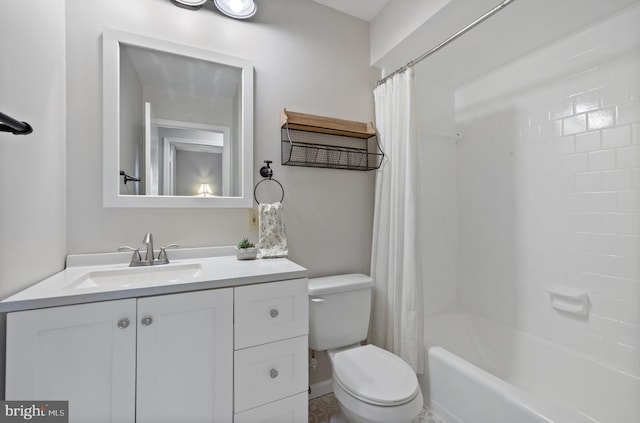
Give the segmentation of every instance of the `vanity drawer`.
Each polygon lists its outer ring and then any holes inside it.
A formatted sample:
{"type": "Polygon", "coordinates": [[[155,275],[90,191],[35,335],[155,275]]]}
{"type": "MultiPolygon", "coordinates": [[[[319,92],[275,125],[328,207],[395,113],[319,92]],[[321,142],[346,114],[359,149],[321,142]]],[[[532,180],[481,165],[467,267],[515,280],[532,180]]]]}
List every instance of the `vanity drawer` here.
{"type": "Polygon", "coordinates": [[[234,395],[235,411],[240,412],[286,397],[300,393],[307,392],[308,386],[308,336],[303,336],[241,350],[234,352],[234,395]]]}
{"type": "Polygon", "coordinates": [[[307,278],[245,286],[235,288],[234,326],[235,350],[288,338],[308,334],[308,281],[307,278]]]}
{"type": "Polygon", "coordinates": [[[307,422],[308,418],[308,394],[305,392],[287,398],[269,403],[246,411],[235,415],[234,419],[234,423],[294,423],[307,422]]]}

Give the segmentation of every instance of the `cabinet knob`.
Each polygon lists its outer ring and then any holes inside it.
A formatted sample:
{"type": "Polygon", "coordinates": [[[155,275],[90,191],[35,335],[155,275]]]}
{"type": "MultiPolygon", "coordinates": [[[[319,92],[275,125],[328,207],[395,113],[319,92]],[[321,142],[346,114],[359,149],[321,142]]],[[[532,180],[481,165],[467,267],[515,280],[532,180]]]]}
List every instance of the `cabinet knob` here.
{"type": "Polygon", "coordinates": [[[129,326],[130,322],[128,318],[122,318],[118,320],[117,325],[118,328],[123,329],[127,328],[129,326]]]}
{"type": "Polygon", "coordinates": [[[272,318],[276,318],[279,314],[278,310],[277,309],[274,309],[270,310],[270,315],[272,318]]]}
{"type": "Polygon", "coordinates": [[[271,369],[270,372],[270,377],[273,379],[277,378],[279,373],[278,372],[276,369],[271,369]]]}
{"type": "Polygon", "coordinates": [[[147,315],[148,316],[144,316],[141,320],[141,324],[144,326],[148,326],[152,324],[153,320],[153,319],[151,316],[147,315]]]}

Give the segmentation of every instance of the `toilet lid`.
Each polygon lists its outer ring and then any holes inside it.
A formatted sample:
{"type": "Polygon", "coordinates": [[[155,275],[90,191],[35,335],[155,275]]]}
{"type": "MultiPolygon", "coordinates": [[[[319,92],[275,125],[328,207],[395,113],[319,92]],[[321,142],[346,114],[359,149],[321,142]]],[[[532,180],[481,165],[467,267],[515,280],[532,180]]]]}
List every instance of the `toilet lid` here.
{"type": "Polygon", "coordinates": [[[368,403],[387,406],[403,404],[414,398],[419,389],[416,376],[411,367],[399,357],[387,351],[372,345],[364,346],[342,351],[336,353],[333,360],[334,377],[341,387],[351,395],[368,403]]]}

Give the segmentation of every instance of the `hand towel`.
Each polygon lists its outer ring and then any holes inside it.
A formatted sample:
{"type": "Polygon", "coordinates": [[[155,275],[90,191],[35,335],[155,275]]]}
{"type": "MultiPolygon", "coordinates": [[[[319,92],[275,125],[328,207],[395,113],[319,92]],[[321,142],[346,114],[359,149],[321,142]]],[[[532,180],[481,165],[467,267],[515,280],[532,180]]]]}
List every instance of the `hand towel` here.
{"type": "Polygon", "coordinates": [[[262,258],[266,258],[287,257],[288,251],[285,227],[283,205],[279,202],[271,204],[259,204],[259,246],[262,258]]]}

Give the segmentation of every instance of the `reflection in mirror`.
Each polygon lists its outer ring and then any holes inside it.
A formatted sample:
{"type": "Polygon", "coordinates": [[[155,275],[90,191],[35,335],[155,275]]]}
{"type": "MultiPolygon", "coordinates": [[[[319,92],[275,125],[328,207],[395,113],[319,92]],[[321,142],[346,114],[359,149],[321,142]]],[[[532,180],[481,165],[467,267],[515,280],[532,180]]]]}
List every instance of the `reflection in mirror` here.
{"type": "Polygon", "coordinates": [[[252,67],[243,60],[133,34],[110,30],[104,32],[104,94],[105,98],[104,165],[104,206],[159,207],[251,207],[252,161],[252,67]],[[140,178],[139,182],[126,181],[121,172],[140,178]]]}

